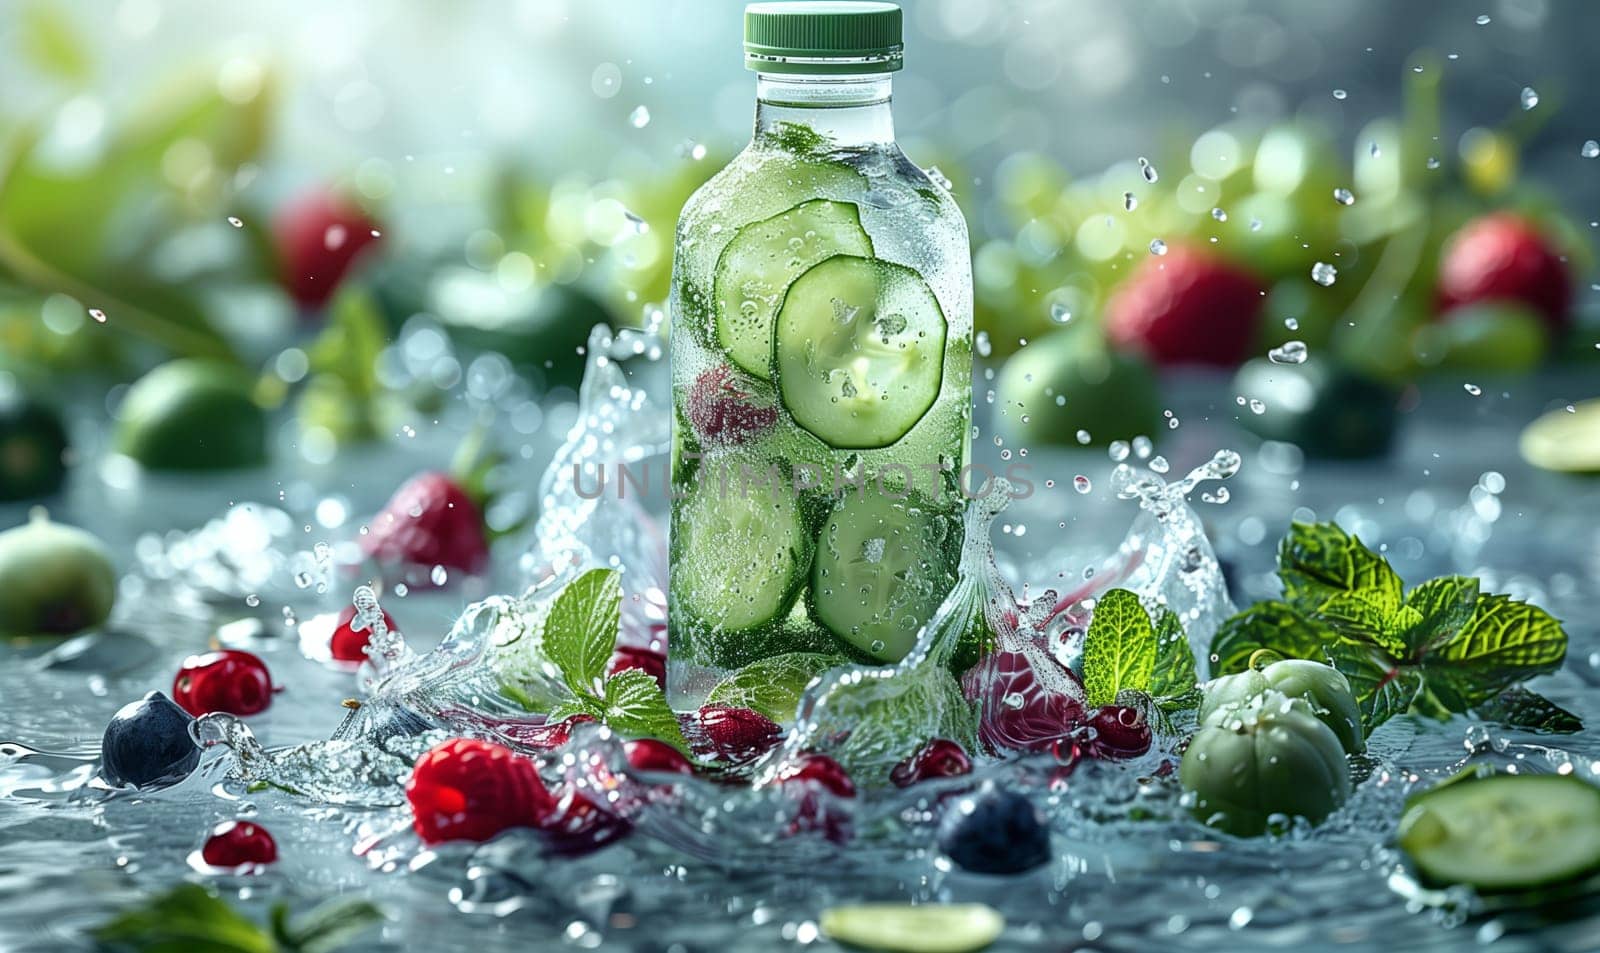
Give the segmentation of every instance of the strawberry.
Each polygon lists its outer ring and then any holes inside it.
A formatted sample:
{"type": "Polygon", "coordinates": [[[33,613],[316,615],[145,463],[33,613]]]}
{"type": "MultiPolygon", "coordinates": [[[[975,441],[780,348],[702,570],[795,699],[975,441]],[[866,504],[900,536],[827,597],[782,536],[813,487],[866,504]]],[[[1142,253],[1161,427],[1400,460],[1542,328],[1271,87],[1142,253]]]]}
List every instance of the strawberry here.
{"type": "MultiPolygon", "coordinates": [[[[336,628],[330,639],[330,653],[332,658],[339,661],[361,662],[366,660],[366,650],[371,634],[371,627],[356,631],[352,627],[357,611],[354,606],[348,606],[339,615],[336,628]]],[[[380,610],[385,627],[391,632],[398,632],[395,622],[386,610],[380,610]]]]}
{"type": "Polygon", "coordinates": [[[275,841],[268,831],[253,823],[246,821],[229,821],[218,825],[212,830],[201,850],[201,858],[205,864],[219,868],[235,868],[243,866],[268,864],[277,860],[278,854],[275,841]]]}
{"type": "Polygon", "coordinates": [[[690,775],[694,773],[693,764],[675,748],[661,741],[654,739],[640,739],[627,742],[624,747],[625,755],[630,766],[639,771],[690,775]]]}
{"type": "Polygon", "coordinates": [[[222,712],[242,716],[255,715],[270,706],[273,690],[271,676],[264,662],[257,655],[237,650],[221,650],[187,657],[182,663],[173,685],[173,699],[185,710],[196,717],[211,712],[222,712]]]}
{"type": "Polygon", "coordinates": [[[368,246],[377,242],[380,236],[376,224],[358,208],[327,191],[319,189],[305,194],[286,205],[273,222],[273,236],[279,260],[279,281],[292,299],[305,310],[319,309],[329,300],[352,265],[368,246]]]}
{"type": "Polygon", "coordinates": [[[364,553],[380,562],[424,569],[422,580],[430,577],[435,566],[468,574],[478,574],[487,567],[489,553],[484,524],[478,504],[452,477],[440,472],[425,472],[414,477],[399,488],[371,524],[361,543],[364,553]]]}
{"type": "Polygon", "coordinates": [[[1087,741],[1086,750],[1091,756],[1111,760],[1122,760],[1141,756],[1149,751],[1152,743],[1152,730],[1144,716],[1136,707],[1113,705],[1100,708],[1089,720],[1088,727],[1093,729],[1093,737],[1087,741]]]}
{"type": "Polygon", "coordinates": [[[1573,288],[1570,272],[1561,255],[1544,234],[1529,220],[1511,212],[1497,212],[1472,220],[1447,239],[1439,266],[1438,299],[1441,313],[1462,305],[1490,300],[1522,302],[1539,313],[1551,331],[1559,335],[1570,326],[1573,288]]]}
{"type": "Polygon", "coordinates": [[[1140,352],[1161,365],[1198,364],[1231,367],[1245,359],[1253,348],[1262,305],[1262,288],[1255,276],[1206,250],[1178,245],[1165,255],[1145,258],[1130,277],[1117,288],[1106,307],[1106,334],[1118,348],[1140,352]]]}
{"type": "Polygon", "coordinates": [[[632,646],[617,646],[607,674],[614,675],[624,670],[633,669],[641,670],[652,676],[662,689],[666,691],[666,670],[667,660],[665,655],[650,649],[632,646]]]}
{"type": "Polygon", "coordinates": [[[931,740],[911,756],[897,764],[891,771],[891,781],[896,787],[905,788],[928,779],[954,777],[969,774],[973,768],[971,760],[959,743],[950,740],[936,738],[931,740]]]}
{"type": "Polygon", "coordinates": [[[703,748],[707,756],[733,761],[747,761],[766,753],[778,744],[783,734],[781,726],[759,713],[749,709],[716,704],[703,706],[695,715],[693,720],[704,743],[697,746],[697,754],[703,748]]]}
{"type": "Polygon", "coordinates": [[[754,396],[751,382],[726,365],[718,365],[701,372],[691,387],[687,399],[687,415],[696,435],[702,443],[735,445],[746,443],[764,434],[774,426],[777,420],[777,409],[769,403],[760,402],[754,396]]]}
{"type": "Polygon", "coordinates": [[[458,738],[446,741],[425,752],[415,763],[405,791],[414,816],[413,826],[425,843],[432,844],[453,840],[485,841],[511,827],[536,827],[553,816],[557,804],[542,782],[532,761],[499,744],[473,739],[458,738]]]}

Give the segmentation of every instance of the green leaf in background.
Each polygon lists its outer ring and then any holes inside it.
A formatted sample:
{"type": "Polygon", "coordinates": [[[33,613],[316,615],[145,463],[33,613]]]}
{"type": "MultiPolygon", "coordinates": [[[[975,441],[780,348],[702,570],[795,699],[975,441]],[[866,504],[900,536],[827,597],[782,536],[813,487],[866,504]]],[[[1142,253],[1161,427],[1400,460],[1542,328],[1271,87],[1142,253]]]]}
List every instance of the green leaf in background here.
{"type": "Polygon", "coordinates": [[[687,752],[688,746],[676,717],[655,677],[639,669],[626,669],[607,679],[604,685],[602,720],[616,732],[629,737],[656,738],[687,752]]]}
{"type": "Polygon", "coordinates": [[[1454,639],[1473,617],[1478,604],[1480,584],[1476,578],[1456,575],[1436,578],[1418,585],[1407,595],[1403,608],[1412,610],[1415,614],[1407,628],[1404,640],[1407,648],[1416,653],[1427,652],[1454,639]]]}
{"type": "Polygon", "coordinates": [[[591,569],[573,580],[555,598],[545,623],[544,648],[551,661],[561,669],[566,683],[578,695],[595,695],[600,688],[600,682],[613,653],[620,623],[620,573],[611,569],[591,569]]]}
{"type": "Polygon", "coordinates": [[[781,654],[749,663],[726,677],[711,690],[706,700],[710,704],[720,704],[754,710],[779,723],[790,721],[794,717],[802,692],[815,678],[831,668],[849,663],[844,656],[821,653],[795,652],[781,654]]]}
{"type": "MultiPolygon", "coordinates": [[[[342,287],[328,308],[327,325],[307,350],[311,375],[297,402],[296,414],[302,426],[326,429],[339,444],[362,442],[377,438],[382,431],[383,401],[386,393],[376,374],[381,355],[389,342],[386,325],[369,291],[355,284],[342,287]]],[[[278,380],[277,375],[267,375],[268,382],[278,380]]]]}
{"type": "Polygon", "coordinates": [[[91,75],[93,62],[82,38],[66,12],[66,8],[53,3],[37,1],[27,5],[19,20],[21,47],[26,57],[39,69],[74,85],[81,83],[91,75]]]}
{"type": "Polygon", "coordinates": [[[1085,641],[1083,667],[1083,679],[1088,704],[1097,707],[1114,703],[1118,692],[1127,689],[1145,691],[1149,687],[1156,660],[1157,640],[1149,617],[1136,594],[1124,589],[1111,589],[1097,600],[1085,641]]]}
{"type": "Polygon", "coordinates": [[[288,953],[330,953],[347,945],[385,919],[381,910],[370,902],[358,897],[339,897],[321,904],[304,914],[290,917],[286,904],[275,905],[271,913],[273,933],[280,949],[288,953]]]}
{"type": "Polygon", "coordinates": [[[1322,661],[1326,630],[1284,602],[1268,601],[1255,604],[1224,621],[1218,629],[1211,646],[1210,675],[1214,677],[1238,673],[1248,669],[1251,657],[1259,650],[1267,649],[1285,657],[1322,661]]]}
{"type": "Polygon", "coordinates": [[[1369,550],[1359,540],[1332,522],[1314,524],[1295,522],[1280,545],[1278,574],[1285,585],[1285,600],[1299,608],[1320,606],[1329,598],[1342,592],[1361,591],[1370,593],[1369,600],[1386,612],[1392,612],[1401,604],[1402,582],[1385,559],[1369,550]]]}
{"type": "Polygon", "coordinates": [[[1159,698],[1179,698],[1197,686],[1196,664],[1193,652],[1177,615],[1169,609],[1162,608],[1154,627],[1157,646],[1154,669],[1149,682],[1149,693],[1159,698]]]}
{"type": "Polygon", "coordinates": [[[385,917],[375,905],[361,898],[345,897],[328,901],[299,916],[291,916],[285,903],[275,904],[270,913],[270,933],[202,886],[185,883],[153,897],[88,932],[102,948],[133,953],[331,953],[356,939],[385,917]]]}
{"type": "Polygon", "coordinates": [[[1582,721],[1573,713],[1557,705],[1541,695],[1521,687],[1514,687],[1475,707],[1473,712],[1482,719],[1511,727],[1544,732],[1569,734],[1581,731],[1583,727],[1582,721]]]}

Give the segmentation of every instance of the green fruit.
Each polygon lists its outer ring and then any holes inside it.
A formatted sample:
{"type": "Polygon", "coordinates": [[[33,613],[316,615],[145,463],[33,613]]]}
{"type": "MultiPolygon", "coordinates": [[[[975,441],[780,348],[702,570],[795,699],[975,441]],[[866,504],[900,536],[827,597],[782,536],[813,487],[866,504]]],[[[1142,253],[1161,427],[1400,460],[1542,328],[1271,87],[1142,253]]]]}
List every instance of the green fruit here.
{"type": "Polygon", "coordinates": [[[1068,330],[1051,333],[1032,342],[1005,362],[997,386],[998,426],[1010,441],[1026,446],[1048,445],[1079,446],[1079,431],[1090,434],[1090,444],[1101,445],[1142,434],[1156,437],[1161,428],[1158,384],[1148,364],[1136,356],[1111,350],[1090,331],[1068,330]]]}
{"type": "Polygon", "coordinates": [[[1519,445],[1521,454],[1527,462],[1542,469],[1574,473],[1600,473],[1600,398],[1573,404],[1571,409],[1559,408],[1546,413],[1528,425],[1522,432],[1519,445]]]}
{"type": "Polygon", "coordinates": [[[66,470],[64,455],[68,448],[68,438],[60,416],[53,407],[28,397],[17,387],[0,380],[0,502],[33,499],[48,495],[58,490],[64,481],[66,470]]]}
{"type": "Polygon", "coordinates": [[[946,904],[932,903],[916,905],[885,902],[836,907],[824,911],[818,924],[826,936],[854,948],[892,953],[975,953],[988,947],[1004,933],[1005,920],[999,912],[983,904],[946,904]]]}
{"type": "Polygon", "coordinates": [[[1381,455],[1389,449],[1397,421],[1396,394],[1383,384],[1314,355],[1301,364],[1277,363],[1262,357],[1243,364],[1234,380],[1234,392],[1247,402],[1236,414],[1243,427],[1263,438],[1297,444],[1309,458],[1359,459],[1381,455]],[[1259,402],[1263,412],[1255,414],[1251,400],[1259,402]]]}
{"type": "Polygon", "coordinates": [[[264,411],[252,397],[252,376],[235,367],[193,359],[179,359],[157,367],[131,386],[119,409],[115,448],[150,469],[184,471],[241,468],[261,465],[267,460],[267,423],[264,411]]]}
{"type": "Polygon", "coordinates": [[[1495,302],[1463,306],[1449,311],[1438,321],[1419,328],[1413,340],[1413,350],[1419,364],[1464,371],[1525,373],[1538,367],[1545,355],[1549,337],[1544,320],[1528,307],[1511,303],[1495,302]]]}
{"type": "Polygon", "coordinates": [[[1179,781],[1194,799],[1193,814],[1206,825],[1239,836],[1256,836],[1297,816],[1318,824],[1345,802],[1351,791],[1349,768],[1340,740],[1303,699],[1294,699],[1269,689],[1245,703],[1217,711],[1192,737],[1179,767],[1179,781]]]}
{"type": "Polygon", "coordinates": [[[1310,660],[1284,659],[1263,667],[1216,679],[1206,685],[1198,717],[1203,724],[1226,716],[1227,709],[1242,705],[1269,690],[1306,701],[1315,715],[1334,732],[1348,754],[1357,754],[1365,750],[1361,713],[1345,676],[1330,666],[1310,660]]]}
{"type": "Polygon", "coordinates": [[[102,624],[109,616],[115,601],[117,578],[107,551],[98,539],[83,530],[51,522],[43,509],[36,509],[26,524],[0,533],[0,634],[19,636],[44,635],[68,635],[102,624]]]}
{"type": "Polygon", "coordinates": [[[428,294],[431,307],[457,345],[473,351],[499,352],[520,367],[537,369],[550,386],[576,387],[580,383],[586,362],[581,352],[596,324],[618,325],[608,309],[584,290],[570,285],[550,284],[513,292],[505,290],[494,275],[467,268],[452,268],[437,275],[428,294]]]}

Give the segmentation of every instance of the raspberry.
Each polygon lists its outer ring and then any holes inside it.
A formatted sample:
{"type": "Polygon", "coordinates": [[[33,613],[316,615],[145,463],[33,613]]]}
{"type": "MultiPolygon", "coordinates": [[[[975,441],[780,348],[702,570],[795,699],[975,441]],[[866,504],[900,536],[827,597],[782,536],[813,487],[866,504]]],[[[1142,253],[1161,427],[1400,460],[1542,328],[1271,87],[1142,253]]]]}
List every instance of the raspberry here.
{"type": "Polygon", "coordinates": [[[783,734],[782,728],[762,714],[749,709],[713,704],[702,707],[697,713],[696,719],[708,753],[713,757],[737,761],[749,760],[764,754],[778,744],[783,734]]]}
{"type": "Polygon", "coordinates": [[[458,738],[441,743],[419,757],[405,791],[414,816],[414,828],[425,843],[432,844],[453,840],[484,841],[511,827],[538,826],[551,816],[557,805],[538,775],[533,762],[500,745],[480,740],[458,738]]]}
{"type": "Polygon", "coordinates": [[[1111,760],[1122,760],[1141,756],[1149,751],[1152,743],[1152,729],[1142,713],[1134,707],[1113,705],[1100,708],[1088,722],[1095,735],[1087,742],[1086,749],[1091,756],[1111,760]]]}
{"type": "Polygon", "coordinates": [[[329,300],[352,265],[368,245],[375,243],[379,237],[375,223],[356,207],[323,190],[315,190],[304,195],[285,206],[272,224],[278,254],[280,282],[297,304],[306,309],[319,308],[329,300]]]}
{"type": "Polygon", "coordinates": [[[361,538],[362,549],[370,556],[382,563],[428,568],[442,566],[448,569],[477,575],[487,567],[489,552],[483,521],[478,505],[454,479],[440,472],[428,472],[417,475],[401,486],[370,525],[368,533],[361,538]]]}
{"type": "Polygon", "coordinates": [[[854,797],[856,793],[855,785],[843,768],[836,760],[826,755],[815,753],[804,753],[781,768],[777,776],[779,781],[786,784],[795,783],[809,783],[819,785],[838,797],[847,798],[854,797]]]}
{"type": "Polygon", "coordinates": [[[1254,276],[1204,249],[1175,246],[1166,256],[1146,258],[1113,295],[1106,308],[1106,332],[1111,342],[1120,348],[1137,351],[1161,365],[1198,364],[1232,367],[1244,360],[1253,348],[1262,304],[1261,285],[1254,276]]]}
{"type": "Polygon", "coordinates": [[[1051,660],[1041,662],[1054,668],[1049,674],[1059,684],[1054,688],[1046,687],[1035,673],[1026,654],[1002,650],[988,654],[962,678],[968,697],[975,698],[981,706],[978,736],[981,743],[995,753],[1044,751],[1049,749],[1054,741],[1073,732],[1085,722],[1086,712],[1075,675],[1051,660]]]}

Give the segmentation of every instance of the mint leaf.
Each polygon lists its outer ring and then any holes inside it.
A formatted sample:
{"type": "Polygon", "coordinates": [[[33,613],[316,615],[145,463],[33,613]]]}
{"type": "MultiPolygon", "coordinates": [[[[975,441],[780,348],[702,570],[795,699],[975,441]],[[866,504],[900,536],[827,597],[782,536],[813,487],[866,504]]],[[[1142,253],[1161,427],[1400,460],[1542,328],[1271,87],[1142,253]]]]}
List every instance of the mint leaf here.
{"type": "Polygon", "coordinates": [[[1370,646],[1344,641],[1334,641],[1324,647],[1327,661],[1347,678],[1362,714],[1366,734],[1392,717],[1408,711],[1418,696],[1423,684],[1422,675],[1414,669],[1398,667],[1392,660],[1370,646]]]}
{"type": "Polygon", "coordinates": [[[1473,617],[1456,636],[1422,658],[1422,667],[1440,700],[1454,711],[1462,711],[1487,701],[1520,682],[1558,669],[1565,658],[1567,637],[1560,624],[1543,609],[1497,594],[1480,595],[1473,617]]]}
{"type": "Polygon", "coordinates": [[[547,723],[554,724],[579,715],[587,715],[601,721],[605,712],[600,702],[591,696],[583,695],[560,702],[549,708],[546,714],[547,723]]]}
{"type": "Polygon", "coordinates": [[[1197,686],[1197,678],[1195,657],[1177,615],[1169,609],[1163,608],[1157,618],[1154,628],[1156,640],[1156,660],[1149,684],[1149,693],[1161,699],[1174,698],[1183,695],[1197,686]]]}
{"type": "Polygon", "coordinates": [[[844,656],[822,653],[795,652],[782,654],[754,661],[733,672],[712,688],[706,699],[707,704],[721,704],[754,710],[779,723],[792,721],[803,690],[818,676],[830,669],[850,663],[844,656]]]}
{"type": "Polygon", "coordinates": [[[117,949],[141,951],[160,951],[191,950],[197,953],[277,953],[277,945],[260,927],[204,888],[194,884],[182,884],[90,930],[90,935],[100,944],[117,949]]]}
{"type": "Polygon", "coordinates": [[[1286,601],[1303,609],[1318,607],[1332,596],[1345,592],[1364,591],[1370,592],[1369,601],[1390,613],[1401,604],[1402,582],[1388,563],[1333,522],[1311,524],[1295,522],[1280,545],[1278,574],[1284,585],[1286,601]]]}
{"type": "Polygon", "coordinates": [[[1118,692],[1126,689],[1147,690],[1154,670],[1156,655],[1156,636],[1149,617],[1136,594],[1124,589],[1112,589],[1100,597],[1096,604],[1085,641],[1083,671],[1086,700],[1091,707],[1114,704],[1118,692]]]}
{"type": "Polygon", "coordinates": [[[1321,660],[1323,655],[1322,645],[1332,635],[1285,602],[1270,601],[1258,603],[1224,621],[1213,638],[1209,671],[1212,677],[1246,671],[1250,660],[1257,650],[1268,649],[1286,658],[1321,660]]]}
{"type": "Polygon", "coordinates": [[[1406,655],[1406,644],[1401,632],[1415,619],[1401,617],[1399,604],[1389,605],[1385,595],[1369,590],[1356,590],[1333,594],[1310,614],[1313,620],[1328,627],[1339,637],[1349,641],[1376,646],[1396,657],[1406,655]]]}
{"type": "Polygon", "coordinates": [[[1474,577],[1446,576],[1430,580],[1414,588],[1406,598],[1402,609],[1412,611],[1412,617],[1408,618],[1403,640],[1412,653],[1425,653],[1454,639],[1475,615],[1479,597],[1479,581],[1474,577]]]}
{"type": "Polygon", "coordinates": [[[329,953],[346,945],[384,919],[382,911],[370,902],[358,897],[341,897],[323,903],[302,915],[290,918],[286,905],[280,903],[272,909],[273,932],[280,949],[286,953],[329,953]]]}
{"type": "Polygon", "coordinates": [[[1519,686],[1510,689],[1474,708],[1474,713],[1480,718],[1510,727],[1565,734],[1581,731],[1584,725],[1578,716],[1536,693],[1519,686]]]}
{"type": "Polygon", "coordinates": [[[560,668],[565,683],[578,695],[596,695],[600,689],[600,682],[613,654],[619,626],[621,593],[619,572],[611,569],[592,569],[573,580],[555,597],[545,622],[544,649],[551,661],[560,668]]]}
{"type": "Polygon", "coordinates": [[[688,746],[676,717],[654,676],[637,669],[625,669],[604,682],[602,721],[619,734],[636,738],[656,738],[687,752],[688,746]]]}

